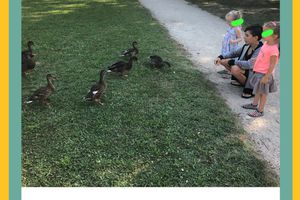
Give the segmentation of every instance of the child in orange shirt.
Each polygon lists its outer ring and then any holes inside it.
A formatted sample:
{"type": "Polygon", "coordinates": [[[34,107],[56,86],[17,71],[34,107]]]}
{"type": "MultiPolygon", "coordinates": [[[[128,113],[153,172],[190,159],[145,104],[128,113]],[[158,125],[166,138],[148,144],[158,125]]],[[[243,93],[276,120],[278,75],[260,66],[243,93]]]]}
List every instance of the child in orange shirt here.
{"type": "Polygon", "coordinates": [[[256,110],[248,114],[249,116],[254,117],[259,117],[264,115],[264,109],[268,94],[276,91],[276,87],[274,79],[274,69],[278,62],[279,58],[279,46],[280,30],[280,26],[279,22],[266,22],[263,27],[263,31],[272,30],[272,35],[267,36],[263,36],[265,42],[261,49],[259,54],[254,65],[253,70],[254,73],[250,80],[250,84],[253,85],[253,93],[255,96],[253,102],[248,104],[241,106],[246,109],[251,109],[256,110]]]}

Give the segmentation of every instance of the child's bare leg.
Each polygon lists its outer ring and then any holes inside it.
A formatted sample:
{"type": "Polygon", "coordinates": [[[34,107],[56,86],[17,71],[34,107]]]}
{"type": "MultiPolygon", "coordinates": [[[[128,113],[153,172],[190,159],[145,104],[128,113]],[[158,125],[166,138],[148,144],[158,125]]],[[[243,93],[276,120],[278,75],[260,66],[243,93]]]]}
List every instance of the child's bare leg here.
{"type": "Polygon", "coordinates": [[[231,71],[231,67],[228,65],[223,65],[230,73],[231,71]]]}
{"type": "Polygon", "coordinates": [[[267,99],[267,95],[265,94],[261,94],[260,97],[260,103],[258,109],[259,112],[263,112],[264,111],[264,107],[267,99]]]}
{"type": "Polygon", "coordinates": [[[253,100],[252,105],[258,105],[259,99],[260,101],[260,96],[262,95],[258,94],[255,94],[255,96],[253,100]]]}
{"type": "Polygon", "coordinates": [[[226,65],[222,65],[230,72],[231,70],[231,66],[224,64],[226,65]]]}
{"type": "Polygon", "coordinates": [[[232,74],[240,83],[244,85],[246,81],[246,78],[244,74],[243,75],[243,70],[241,70],[241,68],[235,65],[231,66],[231,72],[232,74]]]}

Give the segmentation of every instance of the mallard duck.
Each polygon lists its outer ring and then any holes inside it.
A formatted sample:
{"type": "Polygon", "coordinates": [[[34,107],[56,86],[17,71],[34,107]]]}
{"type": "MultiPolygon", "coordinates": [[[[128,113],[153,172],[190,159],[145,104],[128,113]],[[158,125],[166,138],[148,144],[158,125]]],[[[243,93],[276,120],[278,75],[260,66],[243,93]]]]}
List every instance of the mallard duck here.
{"type": "Polygon", "coordinates": [[[132,57],[132,56],[136,56],[139,52],[136,46],[137,44],[137,43],[135,40],[132,44],[133,48],[130,48],[122,52],[121,56],[132,57]]]}
{"type": "Polygon", "coordinates": [[[38,89],[31,95],[26,103],[31,103],[37,101],[42,103],[45,104],[49,105],[49,96],[54,92],[55,88],[52,81],[55,80],[55,76],[54,78],[51,74],[47,74],[46,78],[47,80],[47,85],[38,89]]]}
{"type": "Polygon", "coordinates": [[[91,88],[88,92],[88,93],[85,98],[86,101],[91,101],[99,103],[101,105],[103,105],[100,98],[101,98],[105,91],[107,87],[106,81],[105,80],[106,70],[101,70],[100,73],[100,78],[98,82],[94,85],[91,88]]]}
{"type": "Polygon", "coordinates": [[[27,44],[28,49],[22,51],[22,57],[23,55],[24,54],[29,54],[33,56],[33,52],[32,47],[34,45],[33,41],[28,41],[27,44]]]}
{"type": "Polygon", "coordinates": [[[169,65],[167,66],[171,67],[170,63],[165,61],[163,61],[163,60],[160,56],[154,55],[153,55],[149,57],[150,59],[150,63],[153,67],[157,68],[161,68],[165,65],[169,65]]]}
{"type": "Polygon", "coordinates": [[[24,76],[26,72],[26,71],[34,69],[36,65],[35,59],[29,54],[26,54],[22,55],[22,75],[24,76]]]}
{"type": "Polygon", "coordinates": [[[27,50],[22,51],[22,75],[25,76],[25,72],[29,70],[31,70],[35,68],[36,64],[34,57],[33,51],[32,50],[32,46],[35,44],[31,41],[30,40],[27,44],[28,48],[27,50]]]}
{"type": "Polygon", "coordinates": [[[109,67],[108,68],[108,72],[113,72],[121,74],[123,77],[123,75],[127,75],[129,71],[130,71],[132,67],[133,61],[137,61],[138,60],[137,57],[133,56],[132,58],[131,56],[128,62],[129,63],[123,62],[125,61],[120,61],[113,64],[109,67]]]}

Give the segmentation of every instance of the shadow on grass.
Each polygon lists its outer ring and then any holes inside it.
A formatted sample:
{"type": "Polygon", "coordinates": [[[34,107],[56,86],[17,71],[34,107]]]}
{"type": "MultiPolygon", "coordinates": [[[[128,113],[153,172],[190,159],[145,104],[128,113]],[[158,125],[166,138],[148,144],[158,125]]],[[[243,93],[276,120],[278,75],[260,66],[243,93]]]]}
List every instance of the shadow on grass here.
{"type": "Polygon", "coordinates": [[[280,19],[279,5],[280,1],[278,0],[263,0],[259,1],[255,0],[247,0],[243,1],[237,0],[186,0],[189,2],[199,6],[201,8],[223,19],[224,19],[226,14],[231,10],[241,10],[243,14],[243,18],[245,21],[243,28],[249,25],[258,24],[262,25],[266,22],[271,21],[279,21],[280,19]]]}

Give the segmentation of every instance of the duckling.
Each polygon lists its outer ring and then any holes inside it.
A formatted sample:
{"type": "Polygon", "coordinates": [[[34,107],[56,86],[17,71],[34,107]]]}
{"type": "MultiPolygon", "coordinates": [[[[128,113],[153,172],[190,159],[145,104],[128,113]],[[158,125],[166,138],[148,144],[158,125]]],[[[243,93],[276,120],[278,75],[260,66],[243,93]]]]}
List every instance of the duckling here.
{"type": "Polygon", "coordinates": [[[122,52],[121,56],[132,57],[132,56],[136,56],[139,52],[136,46],[137,44],[137,43],[135,40],[132,44],[133,48],[130,48],[122,52]]]}
{"type": "Polygon", "coordinates": [[[85,98],[86,101],[91,101],[99,103],[101,105],[103,105],[100,98],[101,98],[103,94],[106,90],[107,86],[107,84],[105,80],[106,70],[101,70],[100,73],[100,78],[98,82],[94,85],[91,88],[88,92],[88,93],[85,98]]]}
{"type": "Polygon", "coordinates": [[[47,85],[38,89],[31,95],[26,103],[28,104],[33,102],[38,101],[41,103],[48,105],[49,105],[49,96],[54,92],[55,88],[52,81],[55,80],[55,76],[54,78],[51,74],[47,74],[46,78],[47,80],[47,85]]]}
{"type": "Polygon", "coordinates": [[[165,64],[169,66],[170,67],[171,67],[170,63],[165,61],[163,61],[163,60],[160,56],[154,55],[153,55],[149,57],[150,59],[150,63],[153,67],[158,68],[162,68],[165,64]]]}
{"type": "Polygon", "coordinates": [[[127,76],[129,71],[130,71],[132,67],[133,61],[137,61],[138,60],[137,57],[133,56],[132,58],[131,56],[128,62],[129,63],[123,62],[125,61],[120,61],[113,64],[109,67],[108,66],[108,71],[106,72],[113,72],[121,74],[123,77],[123,75],[127,76]]]}

